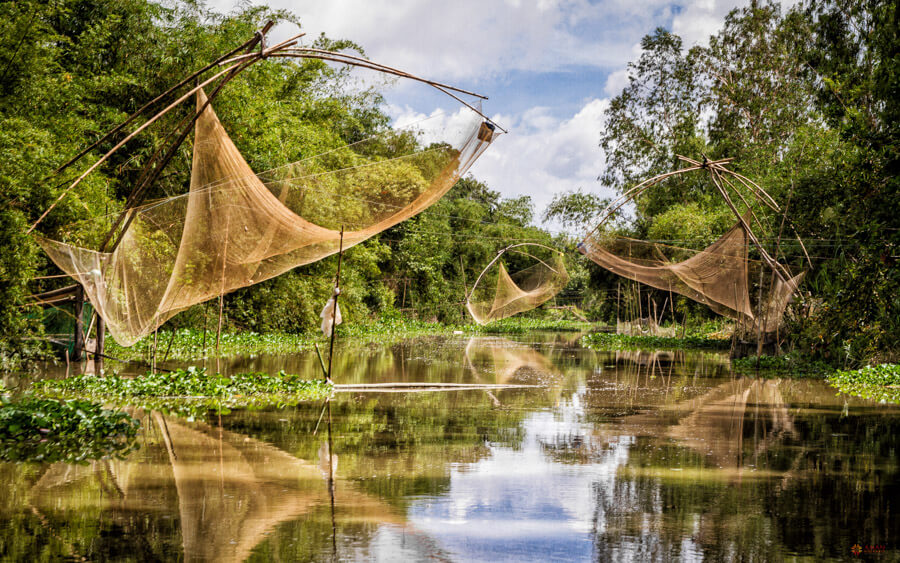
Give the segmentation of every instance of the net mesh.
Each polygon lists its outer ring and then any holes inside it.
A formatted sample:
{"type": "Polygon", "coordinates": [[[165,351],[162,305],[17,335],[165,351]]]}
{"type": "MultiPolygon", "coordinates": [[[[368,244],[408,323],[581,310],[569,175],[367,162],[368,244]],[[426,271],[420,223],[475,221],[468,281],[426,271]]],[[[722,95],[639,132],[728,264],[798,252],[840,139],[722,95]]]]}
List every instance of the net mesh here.
{"type": "Polygon", "coordinates": [[[597,264],[618,275],[660,290],[676,293],[708,306],[716,313],[737,320],[751,331],[773,332],[781,325],[786,308],[803,278],[804,272],[783,282],[777,277],[767,292],[759,311],[755,311],[750,301],[750,262],[748,255],[750,240],[745,228],[738,222],[710,246],[698,251],[666,246],[645,241],[610,236],[598,230],[590,234],[579,246],[579,250],[597,264]]]}
{"type": "Polygon", "coordinates": [[[621,276],[661,290],[677,293],[704,304],[721,315],[737,319],[754,319],[749,298],[748,275],[748,237],[742,225],[738,223],[710,246],[679,262],[674,262],[667,258],[659,245],[635,240],[609,237],[598,231],[588,236],[579,247],[582,253],[599,265],[621,276]]]}
{"type": "Polygon", "coordinates": [[[533,265],[510,275],[503,263],[498,260],[488,266],[481,276],[467,299],[466,306],[473,319],[481,325],[533,309],[552,298],[568,284],[569,277],[564,264],[563,254],[554,251],[547,261],[537,259],[533,265]],[[497,263],[496,283],[480,283],[489,279],[483,276],[491,267],[497,263]]]}
{"type": "MultiPolygon", "coordinates": [[[[43,238],[39,242],[57,266],[81,283],[118,343],[129,346],[182,310],[222,294],[269,279],[299,265],[311,263],[338,252],[343,227],[343,248],[349,248],[423,211],[443,196],[489,145],[497,133],[473,111],[461,119],[448,120],[444,126],[425,123],[346,146],[257,175],[251,169],[225,131],[210,105],[196,121],[190,190],[187,194],[143,205],[130,211],[130,224],[113,253],[102,253],[43,238]],[[423,147],[422,138],[440,140],[423,147]]],[[[207,100],[201,91],[196,100],[199,109],[207,100]]]]}

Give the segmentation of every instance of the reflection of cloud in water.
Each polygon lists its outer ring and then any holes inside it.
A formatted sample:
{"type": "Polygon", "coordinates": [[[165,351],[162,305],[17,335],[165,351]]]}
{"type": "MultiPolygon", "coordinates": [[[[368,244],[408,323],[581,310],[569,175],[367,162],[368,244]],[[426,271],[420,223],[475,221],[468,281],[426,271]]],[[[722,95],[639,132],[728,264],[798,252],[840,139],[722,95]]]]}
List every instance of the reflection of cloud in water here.
{"type": "Polygon", "coordinates": [[[546,444],[576,443],[590,432],[590,427],[582,422],[583,410],[577,395],[554,411],[546,410],[533,413],[523,423],[525,437],[521,446],[516,449],[492,446],[490,458],[452,468],[448,494],[414,503],[409,512],[410,520],[436,540],[450,553],[462,560],[473,561],[517,558],[538,559],[554,558],[585,559],[591,555],[592,520],[595,508],[590,491],[594,486],[609,487],[613,485],[618,467],[626,462],[630,441],[625,439],[599,453],[590,464],[561,464],[544,454],[546,444]]]}

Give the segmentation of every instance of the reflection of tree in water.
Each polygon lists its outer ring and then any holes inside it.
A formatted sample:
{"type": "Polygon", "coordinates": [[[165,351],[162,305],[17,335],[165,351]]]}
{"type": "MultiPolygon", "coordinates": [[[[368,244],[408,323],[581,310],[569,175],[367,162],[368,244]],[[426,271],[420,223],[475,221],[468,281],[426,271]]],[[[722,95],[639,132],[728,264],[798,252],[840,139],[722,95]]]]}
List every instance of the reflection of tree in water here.
{"type": "Polygon", "coordinates": [[[701,395],[664,405],[660,410],[629,415],[595,427],[591,448],[600,452],[612,440],[633,439],[626,464],[619,468],[615,481],[594,483],[594,544],[596,560],[696,558],[778,560],[793,552],[816,558],[845,556],[853,542],[886,542],[885,538],[898,538],[897,527],[890,523],[890,498],[898,498],[896,452],[898,423],[895,415],[876,423],[841,416],[844,405],[837,403],[825,384],[784,380],[734,379],[707,390],[701,395]],[[885,436],[873,436],[870,429],[885,426],[885,436]],[[812,412],[797,407],[805,403],[817,406],[812,412]],[[851,442],[834,438],[846,433],[851,442]]]}

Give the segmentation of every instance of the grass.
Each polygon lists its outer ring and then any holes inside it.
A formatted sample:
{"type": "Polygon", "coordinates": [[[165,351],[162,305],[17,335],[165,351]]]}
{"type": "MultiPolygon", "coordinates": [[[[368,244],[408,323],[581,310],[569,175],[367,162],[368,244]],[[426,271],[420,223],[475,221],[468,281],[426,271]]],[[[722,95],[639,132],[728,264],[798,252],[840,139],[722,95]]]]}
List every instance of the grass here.
{"type": "Polygon", "coordinates": [[[209,410],[225,413],[231,408],[248,408],[277,407],[325,398],[331,394],[332,386],[321,380],[310,380],[281,372],[276,375],[261,373],[244,373],[227,377],[207,373],[205,369],[190,368],[185,370],[151,373],[134,378],[111,375],[100,377],[85,374],[62,379],[49,379],[35,382],[32,389],[36,395],[57,399],[86,398],[107,402],[120,406],[128,405],[191,417],[209,410]]]}
{"type": "MultiPolygon", "coordinates": [[[[356,340],[361,343],[377,342],[417,336],[451,334],[459,331],[465,334],[506,333],[518,334],[536,330],[581,331],[593,328],[593,324],[576,321],[522,318],[509,318],[483,326],[471,324],[459,325],[448,325],[393,317],[366,324],[347,324],[337,327],[337,338],[356,340]]],[[[308,334],[264,333],[248,332],[222,333],[219,356],[224,357],[239,355],[270,354],[288,354],[310,349],[317,343],[321,345],[329,341],[318,333],[308,334]]],[[[205,348],[203,332],[195,329],[185,328],[174,331],[159,332],[157,339],[158,358],[161,362],[168,350],[167,360],[193,360],[207,356],[215,356],[215,333],[207,332],[205,348]]],[[[144,359],[148,357],[153,344],[153,337],[146,337],[131,347],[122,347],[109,339],[106,354],[112,357],[126,361],[144,359]]]]}
{"type": "Polygon", "coordinates": [[[691,335],[684,338],[651,336],[652,335],[631,335],[595,332],[587,335],[582,339],[582,343],[589,348],[603,350],[642,349],[728,349],[730,345],[730,340],[691,335]]]}
{"type": "Polygon", "coordinates": [[[137,447],[136,440],[139,423],[125,413],[105,409],[99,404],[77,399],[62,400],[26,395],[14,399],[4,395],[0,401],[0,460],[17,462],[59,462],[77,463],[108,457],[122,458],[137,447]]]}
{"type": "Polygon", "coordinates": [[[847,394],[884,403],[900,404],[900,364],[881,364],[850,371],[836,371],[828,377],[828,381],[841,392],[847,394]]]}

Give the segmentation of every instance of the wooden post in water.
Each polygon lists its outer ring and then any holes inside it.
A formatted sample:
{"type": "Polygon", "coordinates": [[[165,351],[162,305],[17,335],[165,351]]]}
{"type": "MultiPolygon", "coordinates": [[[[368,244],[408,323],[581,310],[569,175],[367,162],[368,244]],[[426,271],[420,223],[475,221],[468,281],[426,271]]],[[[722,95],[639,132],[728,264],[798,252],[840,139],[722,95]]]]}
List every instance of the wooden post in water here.
{"type": "Polygon", "coordinates": [[[336,317],[338,308],[338,299],[340,292],[340,281],[343,252],[343,242],[344,228],[342,224],[340,234],[339,255],[335,286],[333,294],[333,308],[329,355],[328,374],[327,379],[329,383],[333,382],[333,356],[337,321],[336,317]]]}
{"type": "Polygon", "coordinates": [[[102,372],[102,366],[105,349],[105,321],[99,313],[96,313],[97,315],[96,333],[95,362],[96,371],[98,375],[102,372]]]}
{"type": "Polygon", "coordinates": [[[83,318],[84,296],[83,286],[78,285],[74,293],[74,311],[75,321],[73,351],[72,359],[79,362],[83,360],[84,342],[84,327],[83,318]]]}

